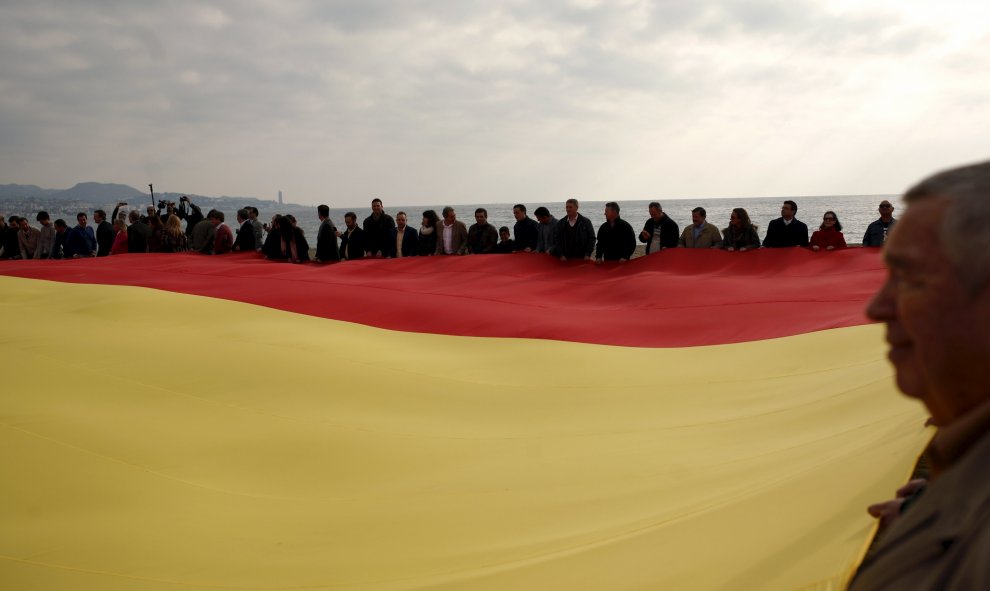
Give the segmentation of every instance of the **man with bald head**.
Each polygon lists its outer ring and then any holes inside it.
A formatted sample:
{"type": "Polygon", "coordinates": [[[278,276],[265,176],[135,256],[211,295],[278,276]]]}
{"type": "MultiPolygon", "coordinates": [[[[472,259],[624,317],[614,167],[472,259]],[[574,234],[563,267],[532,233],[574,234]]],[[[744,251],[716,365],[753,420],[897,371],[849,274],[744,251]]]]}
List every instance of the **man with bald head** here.
{"type": "Polygon", "coordinates": [[[869,225],[864,235],[863,242],[863,246],[878,247],[883,246],[886,240],[888,234],[897,221],[893,218],[894,206],[886,199],[879,204],[878,210],[880,218],[869,225]]]}
{"type": "Polygon", "coordinates": [[[853,590],[990,589],[990,386],[986,367],[990,359],[990,217],[990,161],[935,174],[909,190],[903,199],[908,208],[886,241],[884,256],[889,270],[888,278],[867,308],[868,316],[887,325],[886,337],[898,387],[907,396],[921,400],[939,429],[927,451],[933,477],[906,510],[900,505],[900,514],[864,561],[849,588],[853,590]]]}

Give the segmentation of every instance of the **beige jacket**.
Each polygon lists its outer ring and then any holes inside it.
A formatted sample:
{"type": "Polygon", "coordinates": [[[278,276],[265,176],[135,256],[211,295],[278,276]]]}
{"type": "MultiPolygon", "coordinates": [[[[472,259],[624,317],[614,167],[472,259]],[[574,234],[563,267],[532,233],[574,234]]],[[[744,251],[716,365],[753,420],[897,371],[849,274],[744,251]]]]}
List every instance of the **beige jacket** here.
{"type": "MultiPolygon", "coordinates": [[[[465,224],[459,220],[455,220],[452,230],[453,230],[451,241],[454,253],[452,254],[462,255],[467,253],[468,243],[468,232],[465,224]]],[[[446,254],[444,251],[444,224],[442,220],[436,224],[437,240],[437,245],[436,254],[441,255],[446,254]]]]}
{"type": "Polygon", "coordinates": [[[18,230],[17,234],[20,254],[23,259],[29,259],[34,258],[38,251],[40,235],[41,233],[39,229],[29,226],[28,231],[18,230]]]}
{"type": "Polygon", "coordinates": [[[722,246],[722,238],[721,233],[715,225],[706,222],[697,240],[694,237],[694,224],[690,224],[685,228],[680,237],[677,246],[689,248],[717,248],[722,246]]]}

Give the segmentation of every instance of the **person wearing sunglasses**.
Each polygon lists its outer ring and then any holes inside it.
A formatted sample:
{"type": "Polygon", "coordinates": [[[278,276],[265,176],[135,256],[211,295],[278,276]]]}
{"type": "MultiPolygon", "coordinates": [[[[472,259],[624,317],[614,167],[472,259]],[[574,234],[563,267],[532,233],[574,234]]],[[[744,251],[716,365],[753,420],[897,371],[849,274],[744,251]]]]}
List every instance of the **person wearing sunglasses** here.
{"type": "Polygon", "coordinates": [[[887,238],[888,233],[892,229],[896,222],[893,216],[894,206],[887,200],[883,200],[879,205],[878,210],[881,217],[869,225],[865,233],[863,240],[863,246],[874,247],[879,247],[883,246],[887,238]]]}
{"type": "Polygon", "coordinates": [[[842,231],[842,227],[836,215],[833,211],[828,211],[824,214],[822,223],[819,229],[813,233],[810,241],[810,245],[813,251],[843,249],[847,247],[842,231]]]}

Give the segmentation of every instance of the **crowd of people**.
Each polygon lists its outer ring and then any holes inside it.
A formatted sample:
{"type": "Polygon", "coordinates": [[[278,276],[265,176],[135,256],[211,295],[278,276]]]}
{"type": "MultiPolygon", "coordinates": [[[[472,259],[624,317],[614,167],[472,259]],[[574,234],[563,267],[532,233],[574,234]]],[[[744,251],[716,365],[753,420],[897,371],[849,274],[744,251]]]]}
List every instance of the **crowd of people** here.
{"type": "MultiPolygon", "coordinates": [[[[359,226],[355,212],[345,213],[343,228],[338,228],[330,218],[327,204],[316,207],[320,225],[316,237],[315,262],[331,262],[369,258],[535,252],[566,260],[625,261],[632,257],[639,239],[649,256],[668,248],[708,248],[742,252],[758,248],[807,247],[815,251],[847,248],[840,221],[834,211],[826,211],[819,228],[810,234],[807,225],[796,218],[797,204],[792,200],[783,201],[780,217],[771,221],[762,242],[745,208],[734,208],[724,229],[708,222],[704,207],[693,208],[691,224],[681,231],[677,223],[666,215],[658,202],[649,203],[649,217],[639,234],[620,215],[620,207],[615,201],[605,204],[605,222],[595,231],[591,221],[580,213],[577,199],[567,199],[564,216],[558,220],[544,207],[537,208],[532,219],[523,203],[513,206],[514,226],[496,228],[488,222],[488,211],[477,207],[471,227],[458,219],[454,207],[424,211],[419,229],[408,226],[408,213],[387,214],[380,199],[372,200],[372,212],[359,226]]],[[[235,231],[226,224],[224,212],[214,209],[205,213],[186,196],[178,203],[162,201],[141,215],[139,211],[121,212],[126,203],[118,203],[109,218],[101,208],[93,212],[94,229],[86,212],[80,212],[72,229],[62,218],[51,221],[48,212],[39,212],[35,218],[40,227],[33,227],[28,218],[12,215],[6,220],[0,215],[1,259],[67,259],[133,253],[190,251],[205,254],[259,251],[268,259],[299,263],[310,260],[310,243],[292,215],[274,215],[269,223],[261,223],[256,207],[245,207],[237,210],[235,231]]],[[[884,199],[879,206],[880,218],[869,225],[861,243],[865,246],[882,246],[894,223],[892,203],[884,199]]]]}

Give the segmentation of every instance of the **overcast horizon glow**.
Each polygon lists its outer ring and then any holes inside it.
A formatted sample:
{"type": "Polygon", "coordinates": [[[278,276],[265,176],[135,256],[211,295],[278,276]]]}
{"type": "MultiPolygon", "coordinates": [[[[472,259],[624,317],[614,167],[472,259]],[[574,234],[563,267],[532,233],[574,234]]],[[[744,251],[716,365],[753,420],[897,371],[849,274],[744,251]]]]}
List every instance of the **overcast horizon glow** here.
{"type": "Polygon", "coordinates": [[[281,189],[287,202],[361,204],[379,196],[391,205],[565,200],[626,200],[792,195],[894,194],[936,169],[987,159],[990,113],[990,3],[971,1],[761,1],[477,2],[350,0],[330,2],[243,2],[5,1],[0,14],[0,181],[63,189],[82,181],[116,182],[177,192],[274,198],[281,189]]]}

